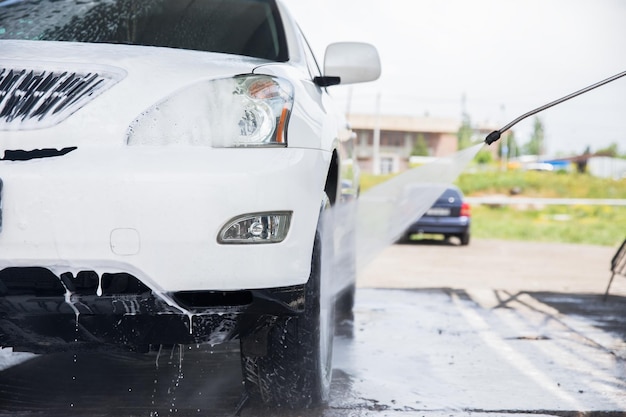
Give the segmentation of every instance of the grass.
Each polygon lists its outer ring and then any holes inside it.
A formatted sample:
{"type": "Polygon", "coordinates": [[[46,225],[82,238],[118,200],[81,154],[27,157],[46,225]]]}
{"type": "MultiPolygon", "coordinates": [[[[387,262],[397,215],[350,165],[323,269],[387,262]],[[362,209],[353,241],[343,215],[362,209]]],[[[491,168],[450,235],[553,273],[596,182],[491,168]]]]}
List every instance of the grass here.
{"type": "Polygon", "coordinates": [[[369,189],[394,177],[396,174],[379,175],[375,175],[366,173],[361,173],[360,178],[361,193],[369,189]]]}
{"type": "Polygon", "coordinates": [[[519,189],[524,197],[567,198],[626,199],[626,179],[617,180],[594,177],[586,174],[554,172],[518,171],[501,172],[488,171],[476,173],[465,173],[460,175],[456,182],[466,195],[509,194],[512,189],[519,189]]]}
{"type": "Polygon", "coordinates": [[[520,209],[513,206],[500,207],[474,206],[472,210],[472,236],[478,238],[535,241],[586,244],[609,246],[618,246],[626,237],[626,207],[598,206],[552,206],[542,209],[520,209]]]}
{"type": "MultiPolygon", "coordinates": [[[[480,238],[588,244],[610,246],[618,246],[626,237],[626,206],[575,205],[553,205],[542,207],[526,207],[514,205],[498,207],[480,206],[472,207],[472,237],[480,238]]],[[[572,173],[511,171],[507,172],[485,171],[481,172],[463,173],[455,182],[467,196],[509,195],[513,189],[519,196],[528,197],[551,198],[626,199],[626,179],[616,180],[599,178],[584,174],[572,173]]],[[[390,176],[376,176],[364,174],[362,178],[361,187],[363,191],[390,178],[390,176]]]]}

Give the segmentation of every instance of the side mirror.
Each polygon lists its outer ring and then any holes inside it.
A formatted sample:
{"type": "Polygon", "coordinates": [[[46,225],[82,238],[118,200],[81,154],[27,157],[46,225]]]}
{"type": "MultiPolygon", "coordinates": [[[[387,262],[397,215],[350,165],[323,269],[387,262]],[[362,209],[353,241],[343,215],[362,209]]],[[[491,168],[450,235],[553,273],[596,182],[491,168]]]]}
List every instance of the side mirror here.
{"type": "Polygon", "coordinates": [[[381,73],[381,65],[379,56],[375,47],[371,44],[356,42],[341,42],[330,44],[326,49],[324,61],[324,76],[320,77],[316,77],[315,82],[319,85],[323,87],[340,84],[350,84],[377,80],[381,73]]]}

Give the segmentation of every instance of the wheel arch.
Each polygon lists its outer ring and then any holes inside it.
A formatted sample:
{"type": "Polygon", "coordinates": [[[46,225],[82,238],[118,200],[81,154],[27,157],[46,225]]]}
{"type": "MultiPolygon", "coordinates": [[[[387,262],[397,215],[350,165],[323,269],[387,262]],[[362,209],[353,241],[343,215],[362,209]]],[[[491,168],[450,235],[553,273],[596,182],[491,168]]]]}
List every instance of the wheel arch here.
{"type": "Polygon", "coordinates": [[[324,190],[330,201],[331,206],[334,205],[338,201],[340,189],[340,164],[338,152],[334,148],[332,155],[325,182],[324,190]]]}

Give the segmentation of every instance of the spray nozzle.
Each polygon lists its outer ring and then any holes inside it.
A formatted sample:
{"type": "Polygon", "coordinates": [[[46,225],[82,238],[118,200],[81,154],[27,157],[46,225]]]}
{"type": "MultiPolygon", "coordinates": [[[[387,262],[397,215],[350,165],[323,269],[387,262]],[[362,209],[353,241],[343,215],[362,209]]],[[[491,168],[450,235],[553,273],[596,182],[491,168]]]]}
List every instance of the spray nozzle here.
{"type": "Polygon", "coordinates": [[[485,142],[488,146],[489,145],[501,138],[501,132],[498,130],[492,132],[486,137],[485,142]]]}
{"type": "Polygon", "coordinates": [[[508,124],[499,130],[493,131],[486,137],[485,142],[487,146],[501,138],[501,132],[505,132],[520,121],[539,112],[577,96],[620,78],[626,76],[626,71],[625,71],[589,86],[563,97],[526,113],[508,124]]]}

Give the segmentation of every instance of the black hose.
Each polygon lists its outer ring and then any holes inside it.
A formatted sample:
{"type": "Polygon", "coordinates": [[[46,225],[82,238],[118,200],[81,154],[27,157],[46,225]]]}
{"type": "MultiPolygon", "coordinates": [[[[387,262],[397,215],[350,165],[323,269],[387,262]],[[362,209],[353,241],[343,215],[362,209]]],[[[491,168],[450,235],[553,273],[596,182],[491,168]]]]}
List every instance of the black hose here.
{"type": "Polygon", "coordinates": [[[500,129],[492,132],[485,138],[485,143],[489,145],[494,142],[500,139],[502,133],[508,130],[514,125],[528,117],[554,106],[577,96],[585,93],[622,77],[626,76],[626,71],[624,71],[594,84],[572,93],[528,112],[522,115],[500,129]]]}

